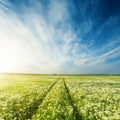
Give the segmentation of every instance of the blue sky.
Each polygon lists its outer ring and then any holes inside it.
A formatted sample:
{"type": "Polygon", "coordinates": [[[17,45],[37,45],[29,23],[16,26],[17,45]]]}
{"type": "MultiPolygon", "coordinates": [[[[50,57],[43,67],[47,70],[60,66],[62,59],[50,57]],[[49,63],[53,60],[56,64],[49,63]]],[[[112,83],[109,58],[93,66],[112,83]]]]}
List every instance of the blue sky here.
{"type": "Polygon", "coordinates": [[[120,73],[120,10],[120,0],[0,0],[0,72],[33,73],[87,73],[120,73]]]}

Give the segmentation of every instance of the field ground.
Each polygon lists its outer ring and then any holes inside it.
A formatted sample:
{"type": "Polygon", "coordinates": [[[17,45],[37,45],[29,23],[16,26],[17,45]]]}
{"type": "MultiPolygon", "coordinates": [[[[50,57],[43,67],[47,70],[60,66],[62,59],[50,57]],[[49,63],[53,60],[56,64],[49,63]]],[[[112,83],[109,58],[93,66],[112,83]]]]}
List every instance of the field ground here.
{"type": "Polygon", "coordinates": [[[36,75],[14,74],[0,74],[0,120],[120,120],[120,75],[36,75]]]}

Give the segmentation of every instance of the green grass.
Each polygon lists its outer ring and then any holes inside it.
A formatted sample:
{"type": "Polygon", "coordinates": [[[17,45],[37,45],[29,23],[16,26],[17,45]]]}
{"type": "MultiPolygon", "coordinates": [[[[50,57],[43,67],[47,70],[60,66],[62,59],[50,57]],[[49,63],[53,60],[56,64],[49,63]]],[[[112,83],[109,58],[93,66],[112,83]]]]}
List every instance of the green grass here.
{"type": "Polygon", "coordinates": [[[72,75],[67,74],[59,75],[48,75],[50,74],[42,75],[38,75],[30,74],[32,75],[18,74],[1,74],[0,77],[0,120],[120,120],[120,75],[78,75],[70,74],[72,75]]]}

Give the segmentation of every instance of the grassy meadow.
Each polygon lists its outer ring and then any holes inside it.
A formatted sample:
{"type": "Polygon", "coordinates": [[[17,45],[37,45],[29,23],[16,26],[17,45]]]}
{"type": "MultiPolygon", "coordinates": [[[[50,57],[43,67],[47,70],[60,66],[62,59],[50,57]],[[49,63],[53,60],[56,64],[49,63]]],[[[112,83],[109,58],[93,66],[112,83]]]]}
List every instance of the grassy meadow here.
{"type": "Polygon", "coordinates": [[[120,120],[120,75],[46,75],[18,74],[0,74],[0,120],[120,120]]]}

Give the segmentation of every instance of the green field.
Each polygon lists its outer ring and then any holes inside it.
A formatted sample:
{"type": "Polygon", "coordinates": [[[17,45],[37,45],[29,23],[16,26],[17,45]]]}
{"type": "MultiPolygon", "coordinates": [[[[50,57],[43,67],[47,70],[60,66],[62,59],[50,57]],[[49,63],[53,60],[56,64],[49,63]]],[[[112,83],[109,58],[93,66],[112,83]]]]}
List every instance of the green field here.
{"type": "Polygon", "coordinates": [[[0,74],[0,120],[120,120],[120,76],[118,75],[39,75],[7,74],[0,74]]]}

